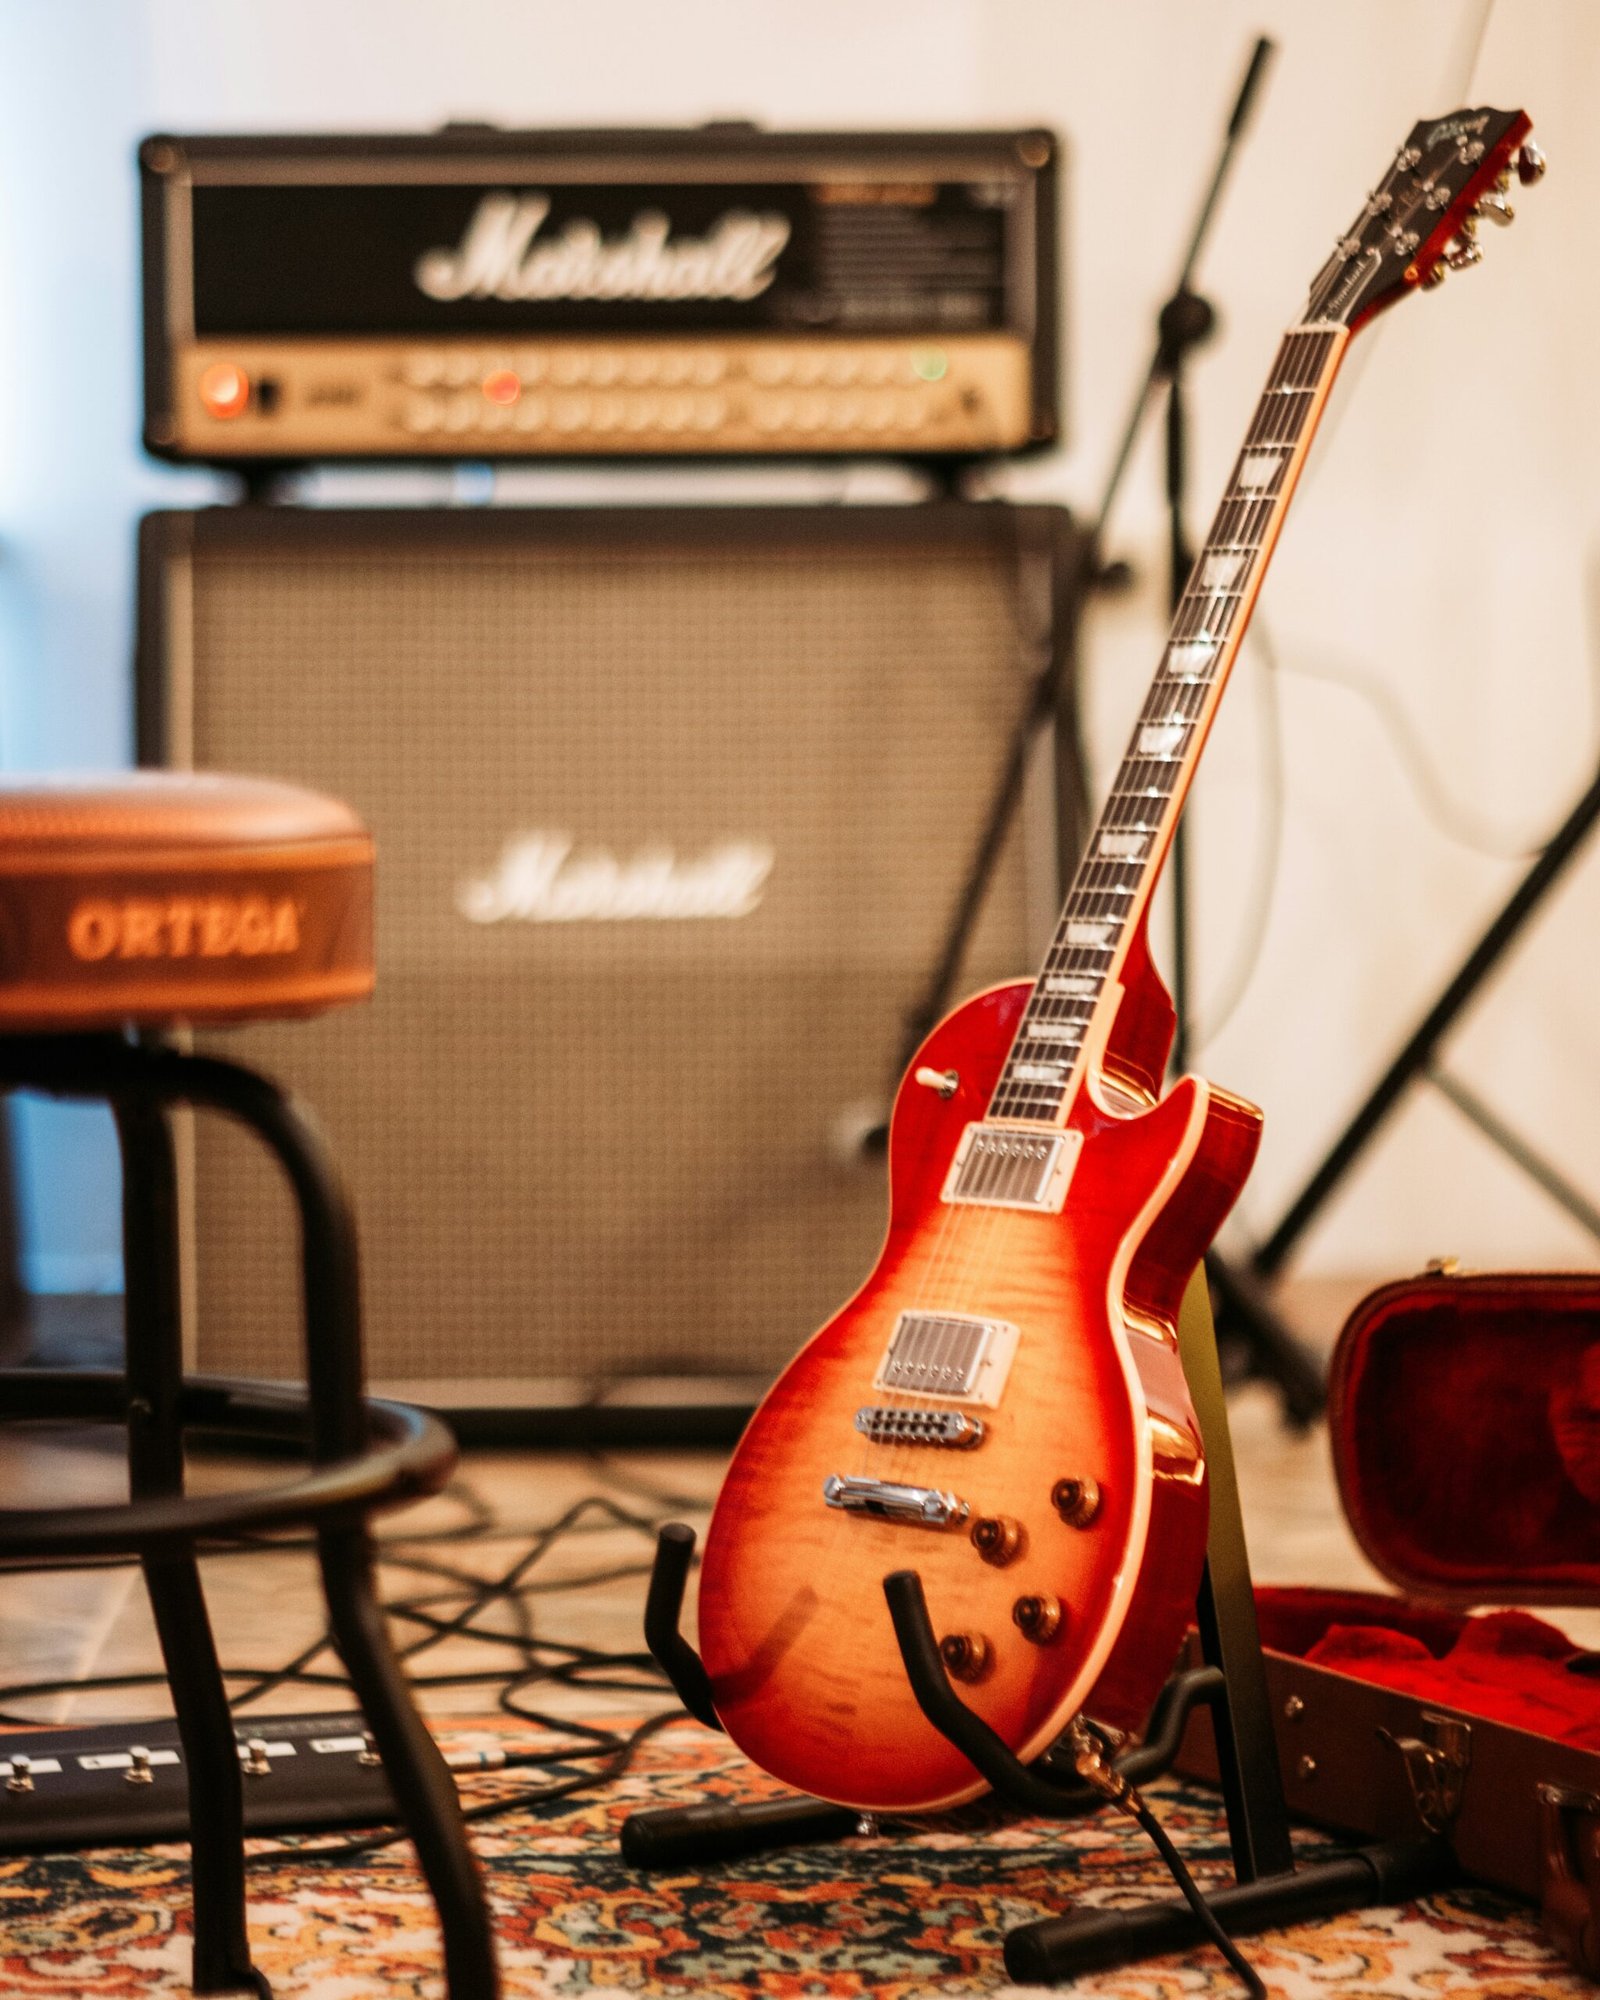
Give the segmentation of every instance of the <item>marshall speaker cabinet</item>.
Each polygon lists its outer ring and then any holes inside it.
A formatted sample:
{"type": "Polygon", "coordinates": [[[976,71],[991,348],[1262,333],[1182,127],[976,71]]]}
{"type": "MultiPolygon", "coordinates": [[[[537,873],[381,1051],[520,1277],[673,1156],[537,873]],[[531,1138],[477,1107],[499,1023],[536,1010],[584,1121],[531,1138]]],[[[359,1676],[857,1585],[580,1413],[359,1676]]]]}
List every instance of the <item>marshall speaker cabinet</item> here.
{"type": "MultiPolygon", "coordinates": [[[[150,516],[142,530],[140,728],[143,760],[285,776],[349,799],[378,838],[378,997],[309,1024],[228,1032],[226,1049],[288,1077],[319,1110],[353,1182],[362,1229],[372,1377],[456,1413],[511,1411],[523,1429],[585,1400],[746,1401],[869,1269],[885,1220],[886,1167],[861,1136],[884,1117],[908,1016],[925,993],[1031,682],[1068,633],[1062,607],[1080,559],[1068,517],[1053,508],[944,505],[810,509],[316,511],[250,507],[150,516]]],[[[246,1143],[211,1120],[192,1135],[191,1325],[201,1367],[266,1376],[293,1373],[296,1312],[291,1208],[246,1143]]],[[[1031,966],[1054,919],[1059,865],[1048,752],[1040,755],[961,973],[965,992],[1031,966]]]]}
{"type": "Polygon", "coordinates": [[[870,453],[948,459],[1043,447],[1057,440],[1057,142],[1049,132],[788,135],[735,125],[698,131],[521,133],[473,127],[414,137],[151,138],[142,145],[146,444],[159,455],[248,466],[337,459],[836,455],[870,453]]]}

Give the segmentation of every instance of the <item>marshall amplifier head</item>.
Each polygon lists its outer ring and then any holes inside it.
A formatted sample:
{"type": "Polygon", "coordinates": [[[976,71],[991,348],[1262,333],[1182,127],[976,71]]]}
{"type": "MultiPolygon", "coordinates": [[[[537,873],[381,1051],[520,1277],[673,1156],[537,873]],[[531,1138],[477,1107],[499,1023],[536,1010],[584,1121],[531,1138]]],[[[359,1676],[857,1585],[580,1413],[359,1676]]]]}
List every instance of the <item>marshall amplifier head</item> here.
{"type": "MultiPolygon", "coordinates": [[[[141,541],[141,748],[146,761],[289,777],[349,801],[377,839],[377,990],[372,1002],[307,1022],[264,1022],[199,1040],[281,1075],[317,1109],[357,1199],[372,1379],[450,1411],[553,1412],[622,1397],[746,1402],[866,1273],[885,1226],[886,1166],[860,1142],[884,1113],[908,1019],[923,998],[1038,668],[1070,635],[1070,588],[1082,556],[1069,517],[1052,507],[941,506],[826,508],[313,510],[246,507],[150,516],[141,541]]],[[[213,1371],[288,1377],[298,1373],[293,1209],[258,1150],[220,1119],[196,1119],[192,1141],[195,1360],[213,1371]]],[[[1051,931],[1059,870],[1049,755],[1038,758],[960,974],[966,992],[1029,968],[1051,931]]]]}
{"type": "Polygon", "coordinates": [[[142,147],[147,447],[164,457],[239,464],[374,458],[566,458],[890,454],[943,458],[1022,451],[1057,439],[1055,255],[1058,145],[1050,133],[779,135],[739,126],[692,132],[513,133],[473,127],[408,138],[149,138],[142,147]]]}

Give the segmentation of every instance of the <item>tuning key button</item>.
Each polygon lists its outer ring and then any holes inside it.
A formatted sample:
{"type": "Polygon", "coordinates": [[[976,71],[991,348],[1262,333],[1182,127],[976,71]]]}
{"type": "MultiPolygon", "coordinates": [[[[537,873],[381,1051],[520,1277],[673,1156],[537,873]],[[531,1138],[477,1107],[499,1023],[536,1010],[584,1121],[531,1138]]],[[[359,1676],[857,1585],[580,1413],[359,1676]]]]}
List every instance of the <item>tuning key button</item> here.
{"type": "Polygon", "coordinates": [[[1515,211],[1506,198],[1504,191],[1497,190],[1484,195],[1476,206],[1477,212],[1501,227],[1509,226],[1515,217],[1515,211]]]}
{"type": "Polygon", "coordinates": [[[1026,1640],[1037,1645],[1050,1644],[1060,1631],[1063,1621],[1063,1611],[1058,1598],[1047,1594],[1021,1596],[1013,1606],[1013,1620],[1026,1640]]]}
{"type": "Polygon", "coordinates": [[[1542,178],[1547,168],[1547,160],[1536,143],[1529,141],[1520,148],[1516,158],[1516,170],[1519,181],[1524,185],[1530,185],[1542,178]]]}
{"type": "Polygon", "coordinates": [[[940,1641],[940,1656],[947,1671],[953,1679],[975,1683],[986,1674],[991,1663],[991,1649],[988,1641],[981,1633],[951,1633],[940,1641]]]}
{"type": "Polygon", "coordinates": [[[983,1517],[974,1523],[970,1531],[970,1540],[984,1561],[992,1566],[1003,1567],[1015,1559],[1022,1549],[1023,1532],[1019,1523],[1012,1518],[1002,1517],[983,1517]]]}
{"type": "Polygon", "coordinates": [[[1070,1477],[1059,1479],[1051,1489],[1051,1502],[1064,1522],[1076,1528],[1088,1527],[1098,1513],[1101,1502],[1101,1491],[1096,1480],[1087,1476],[1079,1478],[1070,1477]]]}
{"type": "Polygon", "coordinates": [[[1483,258],[1482,247],[1475,242],[1460,243],[1447,253],[1443,261],[1451,270],[1462,270],[1480,263],[1483,258]]]}
{"type": "Polygon", "coordinates": [[[1436,289],[1444,282],[1447,274],[1445,262],[1441,260],[1435,262],[1422,277],[1420,282],[1423,289],[1436,289]]]}

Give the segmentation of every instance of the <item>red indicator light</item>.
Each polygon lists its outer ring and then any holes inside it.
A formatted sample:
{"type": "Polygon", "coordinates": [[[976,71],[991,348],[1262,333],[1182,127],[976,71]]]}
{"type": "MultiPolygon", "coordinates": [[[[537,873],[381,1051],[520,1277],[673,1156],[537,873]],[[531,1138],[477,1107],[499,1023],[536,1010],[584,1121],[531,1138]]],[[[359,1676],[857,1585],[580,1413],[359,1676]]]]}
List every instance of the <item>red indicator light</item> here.
{"type": "Polygon", "coordinates": [[[491,372],[483,378],[481,389],[483,396],[491,403],[505,408],[517,403],[521,393],[521,382],[517,373],[510,369],[500,369],[491,372]]]}
{"type": "Polygon", "coordinates": [[[243,369],[232,363],[219,362],[206,367],[199,380],[198,391],[202,404],[209,415],[218,419],[230,419],[242,413],[250,401],[250,379],[243,369]]]}

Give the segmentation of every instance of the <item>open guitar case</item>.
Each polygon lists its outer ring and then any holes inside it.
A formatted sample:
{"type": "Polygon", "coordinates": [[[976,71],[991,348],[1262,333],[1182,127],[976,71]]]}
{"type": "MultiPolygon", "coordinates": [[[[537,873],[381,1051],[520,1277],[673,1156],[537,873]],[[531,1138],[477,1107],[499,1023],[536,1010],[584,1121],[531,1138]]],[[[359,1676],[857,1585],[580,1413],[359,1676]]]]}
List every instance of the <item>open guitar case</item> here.
{"type": "MultiPolygon", "coordinates": [[[[1136,1785],[1174,1765],[1221,1783],[1236,1881],[1205,1899],[1230,1937],[1402,1900],[1469,1876],[1541,1901],[1550,1933],[1580,1970],[1600,1970],[1600,1662],[1524,1611],[1471,1617],[1470,1605],[1528,1602],[1600,1605],[1600,1276],[1469,1280],[1441,1274],[1376,1292],[1345,1327],[1335,1362],[1329,1415],[1341,1491],[1358,1539],[1406,1596],[1252,1588],[1209,1301],[1198,1276],[1184,1300],[1179,1339],[1207,1454],[1212,1491],[1208,1555],[1187,1655],[1153,1710],[1143,1742],[1118,1754],[1112,1767],[1136,1785]],[[1367,1838],[1368,1845],[1295,1863],[1289,1812],[1367,1838]]],[[[908,1677],[922,1711],[1019,1813],[1065,1817],[1097,1809],[1107,1794],[1082,1780],[1064,1741],[1026,1768],[959,1696],[944,1669],[915,1570],[886,1575],[883,1586],[908,1677]]],[[[843,1838],[863,1829],[856,1811],[795,1797],[639,1812],[624,1825],[623,1857],[643,1869],[705,1865],[784,1844],[843,1838]]],[[[1177,1899],[1038,1920],[1008,1934],[1004,1960],[1012,1979],[1036,1985],[1194,1947],[1209,1935],[1200,1910],[1177,1899]]],[[[704,1667],[678,1627],[695,1534],[677,1523],[662,1529],[646,1612],[646,1643],[693,1716],[718,1728],[704,1667]]]]}

